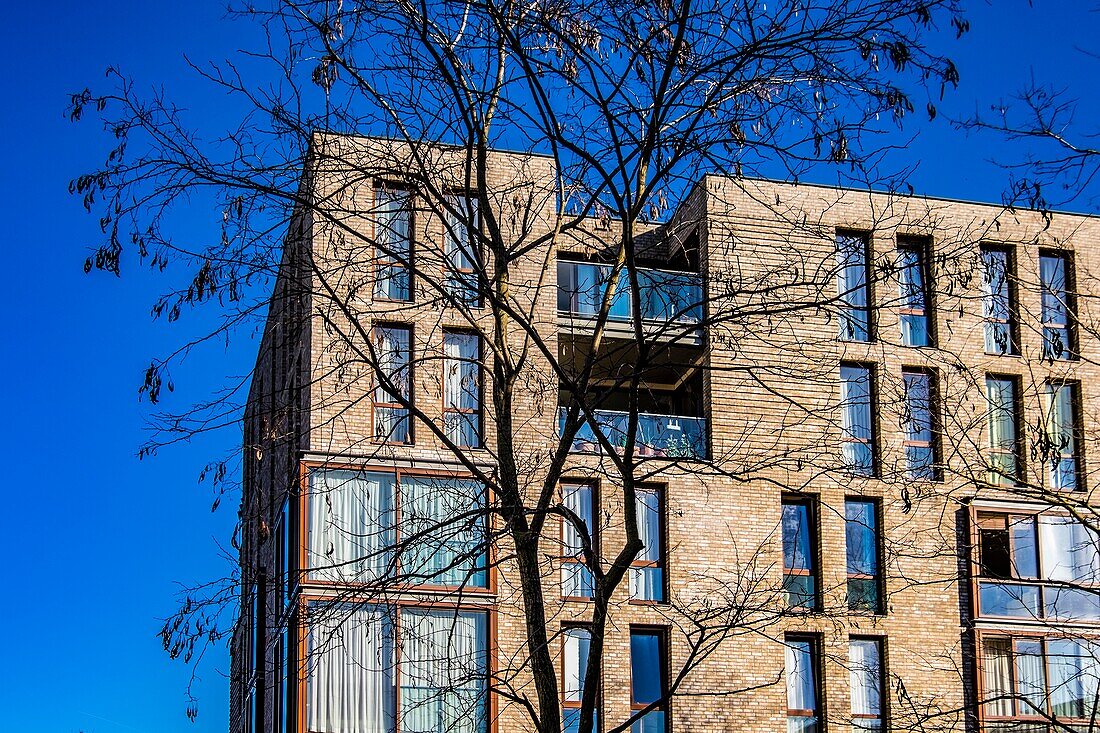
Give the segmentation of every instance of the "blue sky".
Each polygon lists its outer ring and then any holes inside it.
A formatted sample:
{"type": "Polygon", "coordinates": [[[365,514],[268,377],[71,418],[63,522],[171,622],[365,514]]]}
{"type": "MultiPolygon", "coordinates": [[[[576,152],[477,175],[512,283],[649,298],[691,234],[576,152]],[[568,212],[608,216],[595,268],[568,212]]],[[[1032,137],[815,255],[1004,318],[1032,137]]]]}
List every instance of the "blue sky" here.
{"type": "MultiPolygon", "coordinates": [[[[2,545],[10,570],[0,609],[0,679],[7,729],[56,733],[223,731],[226,726],[226,651],[217,649],[196,687],[201,711],[195,724],[185,719],[187,667],[167,659],[156,637],[159,619],[172,611],[177,582],[194,583],[228,571],[215,540],[228,538],[236,501],[211,514],[209,488],[195,482],[204,461],[240,440],[232,431],[138,462],[145,416],[135,394],[148,358],[177,342],[181,334],[147,318],[158,283],[142,277],[83,276],[81,266],[96,232],[95,222],[66,192],[68,179],[97,163],[109,142],[90,125],[71,126],[62,115],[68,93],[101,82],[104,67],[115,63],[144,84],[159,84],[215,123],[222,100],[204,95],[183,59],[222,58],[247,41],[248,27],[223,21],[219,2],[59,2],[47,6],[10,2],[4,11],[0,140],[5,170],[0,179],[0,201],[7,229],[2,251],[6,277],[0,296],[5,352],[0,371],[10,415],[0,428],[12,476],[2,545]]],[[[1029,77],[1054,79],[1082,98],[1081,120],[1100,119],[1095,84],[1100,64],[1073,51],[1100,36],[1100,17],[1090,2],[1005,0],[996,4],[972,3],[973,32],[952,48],[962,74],[962,87],[940,107],[946,112],[986,107],[1010,93],[1029,77]]],[[[994,139],[965,138],[938,123],[899,154],[903,162],[920,162],[912,184],[922,194],[999,201],[1006,175],[990,162],[1013,154],[994,139]]],[[[195,362],[188,373],[187,395],[199,397],[225,374],[246,372],[256,345],[242,339],[230,352],[214,350],[195,362]]]]}

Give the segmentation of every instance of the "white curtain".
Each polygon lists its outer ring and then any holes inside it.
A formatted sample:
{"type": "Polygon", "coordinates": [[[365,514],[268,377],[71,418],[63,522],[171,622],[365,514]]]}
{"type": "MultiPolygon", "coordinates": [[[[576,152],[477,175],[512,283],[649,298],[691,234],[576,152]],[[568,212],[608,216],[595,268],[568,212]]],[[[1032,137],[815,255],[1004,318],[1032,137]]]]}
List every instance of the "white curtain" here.
{"type": "Polygon", "coordinates": [[[580,702],[583,696],[584,682],[587,667],[591,641],[591,631],[584,628],[570,628],[563,631],[563,669],[564,673],[563,688],[564,700],[568,702],[580,702]]]}
{"type": "Polygon", "coordinates": [[[486,710],[487,628],[485,613],[474,612],[434,611],[409,609],[402,612],[401,645],[401,733],[478,733],[485,730],[487,722],[486,710]]]}
{"type": "Polygon", "coordinates": [[[453,196],[449,200],[450,205],[458,212],[459,216],[448,213],[448,228],[445,253],[452,266],[458,269],[469,270],[475,267],[471,230],[476,231],[479,227],[478,199],[453,196]]]}
{"type": "MultiPolygon", "coordinates": [[[[587,484],[562,484],[563,505],[579,517],[584,523],[589,538],[593,538],[594,518],[592,485],[587,484]]],[[[568,597],[590,598],[594,592],[593,576],[587,567],[578,562],[564,561],[562,565],[562,595],[568,597]]],[[[573,522],[563,519],[562,524],[563,558],[580,558],[583,548],[583,536],[573,522]]]]}
{"type": "Polygon", "coordinates": [[[983,643],[982,663],[985,713],[991,716],[1009,716],[1013,715],[1012,692],[1012,672],[1011,641],[1006,638],[986,638],[983,643]]]}
{"type": "Polygon", "coordinates": [[[1047,580],[1090,583],[1100,580],[1100,551],[1095,533],[1072,516],[1042,515],[1039,519],[1040,546],[1043,576],[1047,580]]]}
{"type": "MultiPolygon", "coordinates": [[[[660,563],[662,556],[661,511],[659,490],[650,488],[643,488],[636,491],[636,507],[639,535],[645,546],[636,559],[643,562],[660,563]]],[[[632,567],[630,575],[631,595],[638,600],[663,601],[663,569],[658,565],[654,567],[632,567]]]]}
{"type": "Polygon", "coordinates": [[[480,442],[480,411],[481,389],[480,341],[478,334],[455,332],[446,332],[444,336],[444,393],[445,429],[449,439],[461,446],[477,446],[480,442]]]}
{"type": "Polygon", "coordinates": [[[417,582],[439,585],[467,585],[484,588],[486,580],[484,556],[485,532],[484,515],[462,516],[485,506],[485,487],[473,481],[441,477],[407,476],[401,480],[402,515],[401,530],[407,549],[403,558],[404,572],[412,574],[417,582]]]}
{"type": "Polygon", "coordinates": [[[872,639],[851,639],[849,643],[849,663],[851,694],[851,712],[855,715],[881,716],[881,691],[882,687],[881,650],[880,642],[872,639]]]}
{"type": "Polygon", "coordinates": [[[1046,693],[1046,685],[1042,645],[1040,640],[1016,639],[1014,643],[1015,651],[1016,679],[1017,692],[1023,700],[1019,704],[1019,715],[1041,715],[1046,713],[1045,697],[1046,693]]]}
{"type": "Polygon", "coordinates": [[[814,665],[811,641],[798,639],[785,641],[785,660],[787,699],[787,705],[788,709],[808,710],[817,711],[816,688],[814,678],[814,665]]]}
{"type": "Polygon", "coordinates": [[[309,637],[307,722],[310,733],[391,733],[394,729],[395,694],[393,673],[394,663],[392,624],[380,607],[315,604],[312,608],[309,637]]]}
{"type": "Polygon", "coordinates": [[[394,259],[398,256],[407,257],[409,246],[409,198],[406,192],[378,188],[376,196],[376,211],[377,223],[376,240],[381,249],[380,255],[385,259],[394,259]]]}
{"type": "Polygon", "coordinates": [[[369,582],[385,575],[394,540],[393,527],[394,478],[392,474],[373,472],[363,473],[345,470],[314,470],[310,474],[308,559],[311,576],[326,580],[350,582],[369,582]]]}
{"type": "Polygon", "coordinates": [[[1091,710],[1092,704],[1092,695],[1095,691],[1095,685],[1089,682],[1095,676],[1089,672],[1095,669],[1096,661],[1087,654],[1087,650],[1077,640],[1067,639],[1047,639],[1048,665],[1050,672],[1050,698],[1053,713],[1058,716],[1079,718],[1085,716],[1086,706],[1091,710]]]}

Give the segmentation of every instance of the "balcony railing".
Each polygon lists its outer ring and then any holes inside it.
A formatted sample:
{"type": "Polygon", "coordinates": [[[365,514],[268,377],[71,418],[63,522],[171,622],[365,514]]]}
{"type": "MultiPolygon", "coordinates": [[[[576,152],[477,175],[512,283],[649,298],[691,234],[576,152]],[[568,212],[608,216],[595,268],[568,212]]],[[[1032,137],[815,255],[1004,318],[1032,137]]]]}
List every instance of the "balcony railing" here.
{"type": "Polygon", "coordinates": [[[998,617],[1037,620],[1100,622],[1100,588],[1076,587],[1069,585],[1055,585],[1038,582],[1022,582],[1015,580],[1006,581],[981,579],[978,583],[979,617],[998,617]]]}
{"type": "MultiPolygon", "coordinates": [[[[635,451],[638,456],[698,459],[707,459],[706,418],[639,413],[635,435],[635,451]]],[[[630,413],[617,411],[598,410],[594,412],[601,433],[614,448],[621,450],[626,446],[630,413]]],[[[602,448],[590,424],[586,423],[581,426],[573,440],[571,451],[579,453],[602,453],[602,448]]],[[[563,432],[568,409],[564,407],[559,407],[559,430],[563,432]]]]}
{"type": "MultiPolygon", "coordinates": [[[[638,275],[641,316],[643,320],[668,323],[698,324],[702,319],[702,281],[701,274],[649,269],[638,269],[638,275]]],[[[558,285],[558,312],[574,316],[595,316],[600,310],[612,273],[612,266],[561,260],[557,262],[558,285]]],[[[623,270],[608,313],[608,320],[621,322],[630,321],[633,316],[631,292],[627,275],[623,270]]]]}

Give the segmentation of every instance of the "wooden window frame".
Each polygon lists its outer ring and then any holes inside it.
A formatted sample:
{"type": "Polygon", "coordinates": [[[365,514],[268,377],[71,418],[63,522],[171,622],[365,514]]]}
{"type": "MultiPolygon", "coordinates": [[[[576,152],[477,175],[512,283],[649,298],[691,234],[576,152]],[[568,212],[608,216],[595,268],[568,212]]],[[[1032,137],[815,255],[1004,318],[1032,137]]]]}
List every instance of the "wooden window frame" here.
{"type": "Polygon", "coordinates": [[[631,642],[635,635],[657,636],[658,640],[658,654],[661,696],[656,703],[641,704],[634,701],[633,658],[630,658],[630,703],[631,727],[650,713],[659,711],[664,713],[665,720],[664,729],[665,733],[672,729],[670,706],[671,696],[669,688],[670,678],[670,659],[669,630],[667,626],[637,624],[630,624],[629,631],[631,642]]]}
{"type": "MultiPolygon", "coordinates": [[[[818,729],[819,733],[823,733],[827,727],[824,712],[825,701],[822,693],[825,688],[823,675],[824,671],[822,648],[822,639],[820,634],[795,632],[784,634],[783,641],[784,649],[788,648],[790,641],[809,641],[811,662],[814,676],[813,683],[815,699],[818,707],[813,710],[785,707],[786,712],[785,717],[816,717],[819,722],[818,729]]],[[[787,673],[784,654],[784,668],[783,681],[786,682],[787,673]]],[[[790,701],[785,699],[785,703],[790,701]]]]}
{"type": "Polygon", "coordinates": [[[1040,335],[1042,341],[1041,358],[1053,361],[1075,361],[1079,359],[1079,347],[1077,329],[1077,303],[1076,292],[1075,259],[1073,251],[1042,248],[1039,252],[1039,281],[1040,299],[1047,292],[1042,281],[1042,259],[1047,258],[1056,258],[1061,260],[1064,268],[1065,290],[1061,299],[1066,311],[1066,323],[1051,325],[1043,320],[1042,305],[1040,300],[1039,318],[1040,335]],[[1066,355],[1062,357],[1046,356],[1046,337],[1045,332],[1047,328],[1059,329],[1063,332],[1066,355]]]}
{"type": "Polygon", "coordinates": [[[465,415],[476,415],[477,444],[472,445],[456,444],[459,448],[478,449],[483,448],[485,443],[484,418],[485,391],[484,338],[480,332],[466,328],[454,328],[444,327],[443,332],[444,347],[443,356],[443,388],[442,411],[444,419],[443,428],[446,433],[447,418],[448,414],[465,415]],[[446,355],[446,339],[448,335],[458,335],[471,336],[477,339],[477,397],[478,407],[474,410],[450,407],[447,403],[447,388],[446,384],[448,363],[452,360],[446,355]]]}
{"type": "MultiPolygon", "coordinates": [[[[874,534],[877,565],[878,572],[874,575],[846,572],[846,581],[855,580],[873,580],[876,588],[876,607],[870,614],[877,616],[885,615],[887,610],[885,591],[884,555],[885,545],[883,533],[883,519],[882,500],[878,497],[855,495],[845,496],[845,504],[852,503],[866,503],[872,506],[874,526],[871,528],[874,534]]],[[[865,611],[853,610],[849,605],[848,613],[868,613],[865,611]]],[[[845,521],[847,527],[847,517],[845,521]]]]}
{"type": "MultiPolygon", "coordinates": [[[[899,257],[904,252],[915,252],[917,256],[917,269],[921,279],[921,293],[924,303],[923,308],[917,309],[899,305],[898,311],[900,328],[900,317],[908,315],[923,317],[928,342],[925,346],[917,345],[901,344],[909,348],[936,348],[938,342],[935,313],[934,289],[932,285],[932,242],[930,237],[915,235],[903,235],[896,236],[896,250],[899,257]]],[[[901,282],[899,269],[899,287],[901,282]]],[[[899,297],[903,297],[899,292],[899,297]]]]}
{"type": "MultiPolygon", "coordinates": [[[[857,472],[854,466],[845,465],[845,469],[853,475],[865,478],[877,478],[880,474],[879,430],[878,419],[878,398],[877,369],[875,363],[845,360],[840,362],[841,372],[845,368],[865,370],[867,374],[868,394],[868,428],[871,436],[866,440],[848,437],[841,428],[841,444],[855,443],[869,446],[871,457],[871,465],[867,473],[857,472]]],[[[846,410],[850,407],[843,398],[840,405],[842,410],[846,410]]],[[[839,382],[844,385],[844,379],[839,382]]]]}
{"type": "MultiPolygon", "coordinates": [[[[904,437],[902,443],[905,454],[905,470],[907,480],[916,480],[942,482],[944,475],[942,463],[942,430],[940,389],[938,372],[933,368],[909,366],[903,366],[901,371],[903,383],[903,399],[908,402],[908,394],[904,380],[907,375],[920,375],[928,378],[928,404],[930,441],[911,441],[908,436],[904,437]],[[908,458],[907,447],[929,448],[932,456],[931,478],[920,478],[912,476],[908,458]]],[[[904,408],[908,411],[908,404],[904,408]]]]}
{"type": "MultiPolygon", "coordinates": [[[[1072,493],[1087,492],[1085,480],[1086,474],[1084,468],[1084,451],[1085,443],[1083,427],[1084,414],[1082,400],[1083,389],[1080,381],[1071,379],[1049,379],[1044,382],[1044,389],[1051,387],[1070,388],[1070,416],[1073,422],[1072,429],[1073,443],[1069,454],[1063,453],[1058,454],[1059,461],[1070,457],[1074,460],[1075,488],[1067,491],[1072,493]]],[[[1049,456],[1044,469],[1043,474],[1044,484],[1051,484],[1051,490],[1066,491],[1061,489],[1054,489],[1050,474],[1049,456]]],[[[1049,427],[1046,409],[1042,409],[1042,429],[1048,443],[1050,438],[1045,434],[1049,427]]],[[[1053,400],[1050,408],[1053,409],[1053,400]]]]}
{"type": "MultiPolygon", "coordinates": [[[[446,193],[450,200],[444,212],[443,281],[445,297],[455,301],[449,306],[479,310],[484,306],[484,299],[480,290],[480,280],[477,267],[479,261],[484,262],[480,237],[476,237],[477,241],[470,243],[469,253],[474,261],[474,268],[459,268],[452,265],[449,250],[449,240],[454,232],[453,226],[461,227],[467,234],[471,233],[471,228],[463,226],[461,221],[451,213],[451,209],[458,211],[469,210],[465,203],[472,199],[476,204],[476,229],[481,232],[483,215],[479,193],[471,190],[452,189],[446,193]],[[463,301],[451,291],[452,287],[457,291],[460,287],[464,289],[462,276],[475,276],[475,289],[471,301],[463,301]]],[[[456,240],[455,244],[461,248],[461,244],[456,240]]]]}
{"type": "MultiPolygon", "coordinates": [[[[864,272],[865,304],[862,308],[849,305],[846,300],[846,295],[838,293],[838,305],[841,313],[862,312],[866,315],[867,340],[845,338],[841,336],[840,341],[848,343],[872,343],[876,341],[876,324],[874,304],[875,298],[875,289],[872,282],[871,274],[873,270],[873,238],[872,231],[839,227],[834,231],[834,258],[840,252],[837,242],[841,237],[857,238],[862,241],[863,256],[861,262],[864,272]]],[[[837,278],[840,278],[839,261],[837,278]]]]}
{"type": "MultiPolygon", "coordinates": [[[[590,487],[592,505],[593,525],[590,529],[590,540],[594,553],[599,557],[600,535],[598,517],[599,517],[600,487],[599,481],[587,478],[573,478],[563,477],[559,482],[559,490],[566,485],[582,485],[590,487]]],[[[567,565],[577,565],[586,569],[583,557],[565,555],[565,536],[567,520],[563,517],[559,524],[559,539],[563,552],[561,560],[562,569],[567,565]]],[[[586,603],[594,602],[594,597],[574,596],[565,594],[561,574],[559,574],[558,583],[562,600],[586,603]]]]}
{"type": "Polygon", "coordinates": [[[661,600],[638,599],[633,597],[629,598],[629,603],[637,605],[666,605],[669,601],[668,552],[668,534],[667,485],[647,483],[638,486],[636,491],[644,491],[656,493],[658,498],[658,513],[659,533],[661,545],[658,560],[652,561],[633,559],[631,563],[631,569],[654,568],[660,568],[662,572],[661,595],[661,600]]]}
{"type": "MultiPolygon", "coordinates": [[[[396,445],[407,446],[415,444],[415,421],[413,420],[412,409],[395,402],[378,402],[377,392],[380,388],[377,370],[373,370],[370,395],[371,401],[371,442],[378,445],[396,445]],[[405,411],[407,440],[401,441],[390,440],[388,436],[379,436],[377,428],[377,413],[378,409],[397,409],[405,411]]],[[[407,400],[410,405],[415,405],[415,330],[412,324],[384,321],[372,323],[370,335],[374,340],[376,331],[383,329],[394,330],[405,330],[408,334],[408,358],[406,363],[408,388],[407,400]]]]}
{"type": "MultiPolygon", "coordinates": [[[[566,668],[565,649],[566,631],[580,629],[588,631],[591,645],[593,636],[590,622],[568,622],[563,624],[561,628],[562,648],[559,682],[561,693],[562,710],[580,710],[583,706],[583,701],[571,701],[566,699],[566,685],[565,672],[566,668]]],[[[595,722],[593,733],[599,733],[602,723],[602,718],[600,714],[602,707],[602,675],[598,675],[595,706],[594,712],[595,722]]]]}
{"type": "MultiPolygon", "coordinates": [[[[820,497],[813,495],[783,494],[781,498],[781,507],[788,505],[801,505],[806,507],[810,548],[810,556],[813,566],[808,570],[797,568],[788,568],[783,557],[783,570],[784,580],[788,575],[807,576],[814,580],[814,593],[811,607],[797,606],[790,607],[810,612],[819,612],[822,608],[822,593],[820,571],[821,566],[820,545],[819,511],[820,497]]],[[[782,543],[782,508],[781,510],[780,534],[782,543]]]]}
{"type": "Polygon", "coordinates": [[[1022,379],[1019,375],[991,372],[985,374],[983,397],[987,408],[984,427],[986,434],[983,441],[986,447],[983,452],[985,476],[985,482],[991,486],[1018,485],[1026,481],[1027,471],[1024,450],[1024,440],[1025,428],[1023,417],[1022,379]],[[1014,444],[1011,453],[1015,462],[1015,476],[994,476],[989,459],[995,455],[1008,455],[1008,452],[993,446],[992,433],[992,424],[993,407],[990,403],[988,384],[990,380],[1011,382],[1013,392],[1011,406],[1014,431],[1014,444]]]}
{"type": "Polygon", "coordinates": [[[371,294],[373,302],[390,303],[415,303],[415,284],[414,271],[415,249],[415,227],[416,221],[413,189],[403,184],[375,180],[372,193],[374,212],[371,218],[374,247],[374,266],[372,274],[371,294]],[[379,208],[379,196],[384,192],[403,192],[404,202],[403,208],[408,214],[408,263],[402,263],[396,258],[381,251],[377,246],[380,230],[379,222],[381,215],[379,208]],[[395,266],[404,268],[408,275],[408,296],[405,300],[380,296],[377,289],[383,268],[395,266]]]}
{"type": "Polygon", "coordinates": [[[982,243],[979,248],[984,277],[985,262],[984,257],[986,253],[998,252],[1005,254],[1005,282],[1008,316],[1007,320],[988,317],[984,315],[984,299],[991,297],[983,288],[983,349],[985,354],[997,356],[1019,356],[1020,343],[1019,332],[1019,315],[1017,277],[1017,264],[1016,247],[1010,244],[982,243]],[[991,352],[984,349],[985,331],[991,324],[1000,324],[1005,326],[1008,334],[1007,350],[1003,352],[991,352]]]}

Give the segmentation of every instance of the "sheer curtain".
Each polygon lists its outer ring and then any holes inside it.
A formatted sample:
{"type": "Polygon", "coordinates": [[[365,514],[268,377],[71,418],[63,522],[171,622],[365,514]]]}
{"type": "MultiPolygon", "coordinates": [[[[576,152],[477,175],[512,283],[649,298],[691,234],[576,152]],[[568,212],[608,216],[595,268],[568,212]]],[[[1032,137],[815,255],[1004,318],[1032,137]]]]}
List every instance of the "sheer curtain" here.
{"type": "Polygon", "coordinates": [[[461,516],[485,505],[485,488],[477,482],[444,477],[406,476],[401,480],[402,513],[401,534],[407,544],[403,559],[403,571],[413,576],[414,581],[437,585],[466,585],[484,588],[487,580],[485,550],[485,516],[480,512],[473,516],[461,516]]]}
{"type": "Polygon", "coordinates": [[[445,429],[448,438],[460,446],[480,446],[480,410],[481,392],[480,339],[477,334],[447,331],[444,335],[444,389],[445,429]]]}
{"type": "Polygon", "coordinates": [[[395,709],[393,626],[382,608],[373,606],[321,605],[311,606],[312,621],[309,636],[309,662],[307,716],[308,730],[312,733],[391,733],[394,729],[395,709]]]}
{"type": "Polygon", "coordinates": [[[1042,715],[1046,713],[1045,697],[1046,693],[1046,684],[1044,662],[1042,654],[1042,643],[1038,640],[1016,639],[1014,643],[1015,648],[1016,684],[1018,694],[1022,699],[1019,705],[1020,715],[1042,715]]]}
{"type": "Polygon", "coordinates": [[[851,704],[851,712],[853,716],[853,727],[858,730],[877,731],[881,729],[881,694],[882,686],[881,649],[879,641],[872,639],[851,639],[849,643],[849,661],[851,704]]]}
{"type": "Polygon", "coordinates": [[[814,678],[814,665],[811,641],[802,639],[788,639],[785,643],[785,657],[787,704],[789,710],[817,711],[816,686],[814,678]]]}
{"type": "Polygon", "coordinates": [[[1013,715],[1012,692],[1012,674],[1011,641],[1006,638],[986,638],[983,643],[982,667],[983,671],[984,703],[986,715],[1007,717],[1013,715]]]}
{"type": "Polygon", "coordinates": [[[566,702],[580,703],[582,699],[591,641],[591,630],[584,628],[568,628],[563,633],[563,668],[564,672],[563,687],[563,697],[566,702]]]}
{"type": "MultiPolygon", "coordinates": [[[[573,558],[581,558],[583,549],[583,536],[572,521],[563,520],[562,529],[563,555],[566,559],[562,564],[562,594],[567,597],[590,598],[594,592],[594,583],[592,575],[588,568],[580,562],[569,560],[573,558]]],[[[589,539],[593,537],[594,520],[593,511],[593,493],[591,484],[562,484],[563,505],[575,514],[584,522],[589,539]]]]}
{"type": "Polygon", "coordinates": [[[636,510],[639,535],[645,546],[635,561],[654,564],[647,567],[631,567],[630,578],[630,590],[632,597],[640,600],[663,601],[663,570],[660,566],[662,555],[661,511],[659,490],[652,488],[641,488],[636,490],[636,510]]]}
{"type": "Polygon", "coordinates": [[[481,733],[487,728],[486,688],[487,658],[487,629],[486,614],[478,612],[430,611],[408,609],[402,612],[402,652],[400,692],[402,733],[481,733]]]}
{"type": "Polygon", "coordinates": [[[393,544],[393,510],[394,478],[392,474],[373,472],[365,473],[343,470],[316,470],[310,475],[308,561],[311,576],[334,581],[370,582],[385,574],[393,544]]]}

